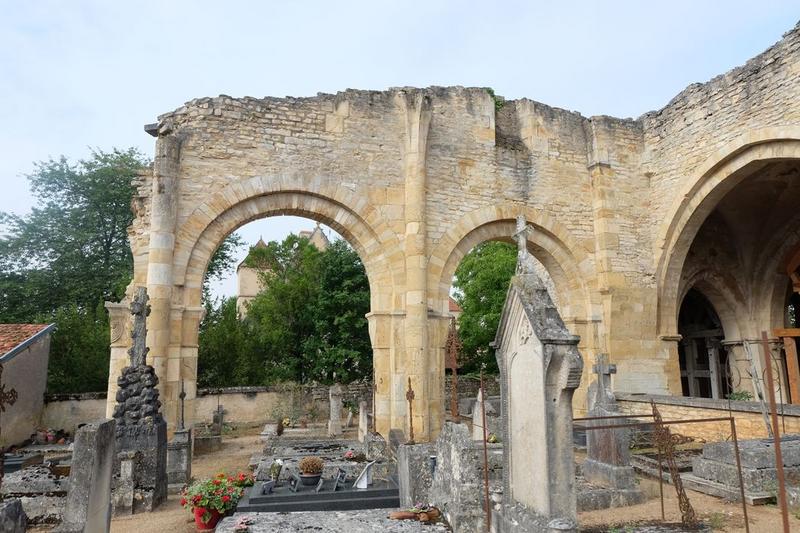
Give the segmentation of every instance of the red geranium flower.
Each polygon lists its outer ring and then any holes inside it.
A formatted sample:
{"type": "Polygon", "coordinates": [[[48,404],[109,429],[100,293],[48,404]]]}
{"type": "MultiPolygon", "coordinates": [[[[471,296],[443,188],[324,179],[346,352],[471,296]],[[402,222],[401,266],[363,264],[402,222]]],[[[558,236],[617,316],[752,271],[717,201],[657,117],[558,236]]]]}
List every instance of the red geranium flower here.
{"type": "Polygon", "coordinates": [[[227,495],[223,495],[222,497],[222,501],[225,502],[226,502],[230,501],[231,497],[227,495]]]}
{"type": "Polygon", "coordinates": [[[180,502],[181,506],[185,506],[187,503],[187,502],[186,498],[181,498],[180,502]]]}
{"type": "Polygon", "coordinates": [[[217,486],[221,484],[221,480],[219,479],[214,479],[213,482],[214,485],[217,486]]]}

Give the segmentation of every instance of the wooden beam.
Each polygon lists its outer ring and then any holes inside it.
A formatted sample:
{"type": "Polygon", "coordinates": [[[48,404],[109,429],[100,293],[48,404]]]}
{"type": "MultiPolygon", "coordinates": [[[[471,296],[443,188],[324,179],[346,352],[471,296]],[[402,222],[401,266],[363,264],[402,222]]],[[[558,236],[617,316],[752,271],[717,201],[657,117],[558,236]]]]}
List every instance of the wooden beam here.
{"type": "Polygon", "coordinates": [[[794,337],[783,336],[785,355],[786,353],[787,370],[791,403],[794,404],[800,404],[800,368],[798,365],[798,356],[796,343],[794,337]]]}
{"type": "Polygon", "coordinates": [[[773,335],[777,337],[800,337],[800,328],[774,328],[773,331],[773,335]]]}

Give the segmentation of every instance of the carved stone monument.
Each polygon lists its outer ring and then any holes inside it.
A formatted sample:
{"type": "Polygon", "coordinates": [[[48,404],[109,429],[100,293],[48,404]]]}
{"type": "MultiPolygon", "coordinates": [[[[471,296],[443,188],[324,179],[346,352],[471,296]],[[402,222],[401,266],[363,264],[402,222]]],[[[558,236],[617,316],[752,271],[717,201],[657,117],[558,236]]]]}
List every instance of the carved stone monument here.
{"type": "MultiPolygon", "coordinates": [[[[629,441],[630,433],[624,428],[587,430],[587,457],[581,466],[581,471],[585,479],[593,484],[612,489],[612,492],[598,491],[606,500],[601,507],[612,507],[637,504],[645,500],[645,495],[637,488],[634,470],[630,463],[629,441]]],[[[593,367],[593,371],[597,376],[597,380],[591,384],[588,391],[589,417],[601,417],[621,415],[609,382],[611,374],[616,373],[616,366],[609,364],[606,354],[599,354],[593,367]]],[[[608,425],[614,422],[613,418],[589,422],[589,428],[593,425],[608,425]]],[[[591,497],[591,494],[584,494],[583,498],[591,497]]]]}
{"type": "Polygon", "coordinates": [[[188,483],[191,478],[192,440],[192,432],[191,428],[185,428],[184,414],[184,403],[186,394],[182,382],[179,396],[180,406],[178,425],[174,433],[172,441],[169,441],[167,455],[167,469],[168,487],[170,493],[177,493],[188,483]]]}
{"type": "Polygon", "coordinates": [[[141,511],[151,511],[165,501],[167,494],[167,455],[166,424],[160,412],[159,393],[157,389],[158,378],[153,367],[146,364],[146,356],[149,350],[145,345],[147,332],[146,319],[150,311],[146,289],[139,287],[129,309],[133,318],[131,330],[132,346],[129,352],[130,366],[124,367],[118,381],[117,402],[113,415],[116,422],[116,438],[117,458],[115,462],[115,470],[113,502],[115,515],[129,514],[141,511]]]}
{"type": "Polygon", "coordinates": [[[497,532],[544,531],[576,531],[577,524],[574,456],[572,442],[572,396],[580,382],[583,362],[577,348],[579,338],[569,333],[535,270],[535,264],[527,249],[527,228],[524,218],[519,217],[514,237],[518,244],[517,270],[506,298],[495,342],[496,355],[501,374],[501,409],[504,450],[504,493],[502,506],[493,512],[492,529],[497,532]]]}

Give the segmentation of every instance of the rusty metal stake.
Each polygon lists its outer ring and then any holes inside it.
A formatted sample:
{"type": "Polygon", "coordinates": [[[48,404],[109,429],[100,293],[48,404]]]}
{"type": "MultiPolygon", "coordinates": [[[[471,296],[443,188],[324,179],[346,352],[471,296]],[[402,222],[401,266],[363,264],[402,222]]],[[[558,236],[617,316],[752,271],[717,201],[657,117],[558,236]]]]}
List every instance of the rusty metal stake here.
{"type": "Polygon", "coordinates": [[[409,376],[408,381],[408,389],[406,394],[406,398],[408,402],[409,416],[409,429],[410,435],[407,444],[415,444],[414,436],[413,415],[413,401],[415,397],[415,393],[412,387],[411,379],[409,376]]]}
{"type": "Polygon", "coordinates": [[[488,448],[487,441],[488,439],[486,423],[486,394],[484,386],[484,374],[482,368],[480,375],[481,406],[482,412],[482,416],[484,472],[485,503],[486,513],[486,521],[487,533],[491,531],[491,513],[489,489],[488,455],[488,448]]]}
{"type": "Polygon", "coordinates": [[[762,336],[761,340],[766,361],[766,372],[767,384],[771,413],[778,482],[778,501],[781,511],[784,533],[790,533],[784,473],[780,436],[778,426],[778,418],[775,400],[774,386],[769,342],[766,331],[762,331],[762,336]]]}
{"type": "Polygon", "coordinates": [[[657,446],[658,464],[659,490],[660,496],[661,517],[662,521],[665,521],[665,507],[664,503],[663,480],[662,457],[660,446],[657,446]]]}
{"type": "Polygon", "coordinates": [[[743,483],[743,479],[741,467],[740,451],[739,450],[735,421],[733,417],[730,418],[731,433],[733,442],[737,468],[738,481],[740,490],[740,497],[741,499],[745,525],[745,532],[749,533],[749,527],[747,509],[745,498],[745,493],[743,483]]]}

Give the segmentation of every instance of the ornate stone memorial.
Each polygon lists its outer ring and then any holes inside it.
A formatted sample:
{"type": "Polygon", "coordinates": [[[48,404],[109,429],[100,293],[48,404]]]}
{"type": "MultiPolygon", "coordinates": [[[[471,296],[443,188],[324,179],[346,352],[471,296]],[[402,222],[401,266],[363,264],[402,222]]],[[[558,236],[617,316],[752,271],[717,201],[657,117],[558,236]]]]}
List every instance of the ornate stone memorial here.
{"type": "Polygon", "coordinates": [[[146,319],[150,311],[146,289],[140,286],[130,306],[133,321],[131,330],[132,346],[129,352],[130,366],[124,367],[118,381],[117,402],[113,415],[116,425],[116,446],[118,454],[115,463],[115,472],[113,501],[115,515],[129,514],[141,511],[151,511],[165,501],[167,494],[167,454],[166,425],[160,411],[159,393],[157,389],[158,379],[152,366],[146,364],[146,356],[149,350],[146,346],[146,319]],[[126,462],[127,468],[120,468],[126,462]]]}
{"type": "Polygon", "coordinates": [[[534,261],[527,249],[527,228],[524,218],[518,217],[515,238],[518,244],[517,270],[506,298],[495,342],[496,355],[501,374],[501,404],[504,456],[504,487],[503,506],[493,512],[493,530],[498,532],[515,531],[575,531],[577,525],[574,454],[572,444],[572,395],[580,383],[583,361],[577,349],[579,338],[568,332],[545,287],[536,273],[534,261]]]}

